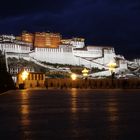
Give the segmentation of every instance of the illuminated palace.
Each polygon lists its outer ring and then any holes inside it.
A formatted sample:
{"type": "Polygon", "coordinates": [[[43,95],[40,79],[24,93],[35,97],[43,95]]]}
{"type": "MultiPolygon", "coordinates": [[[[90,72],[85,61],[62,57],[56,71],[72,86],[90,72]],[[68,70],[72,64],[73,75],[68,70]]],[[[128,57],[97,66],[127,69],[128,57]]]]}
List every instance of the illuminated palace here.
{"type": "Polygon", "coordinates": [[[105,68],[106,70],[108,64],[111,60],[117,63],[119,69],[120,68],[127,68],[127,64],[126,61],[123,56],[118,55],[117,56],[113,47],[95,46],[85,46],[85,40],[86,39],[82,38],[62,39],[62,36],[58,33],[37,32],[33,34],[31,33],[23,32],[20,36],[16,37],[12,35],[1,35],[0,38],[0,50],[6,53],[6,57],[12,57],[21,58],[25,59],[29,61],[33,61],[37,63],[44,62],[56,63],[61,64],[79,65],[84,66],[89,68],[93,67],[97,67],[100,69],[105,68]]]}
{"type": "Polygon", "coordinates": [[[43,47],[48,48],[57,48],[59,45],[61,41],[61,37],[60,34],[56,33],[48,33],[44,32],[40,33],[41,32],[36,32],[35,34],[24,32],[23,32],[21,37],[19,37],[19,39],[25,42],[33,43],[32,44],[33,46],[39,48],[45,48],[43,47]]]}

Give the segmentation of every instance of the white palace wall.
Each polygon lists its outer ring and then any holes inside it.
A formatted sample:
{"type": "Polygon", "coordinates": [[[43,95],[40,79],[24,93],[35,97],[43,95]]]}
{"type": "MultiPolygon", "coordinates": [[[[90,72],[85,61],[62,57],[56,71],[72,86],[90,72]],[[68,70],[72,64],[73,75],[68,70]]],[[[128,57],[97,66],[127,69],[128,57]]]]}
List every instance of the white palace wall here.
{"type": "Polygon", "coordinates": [[[76,60],[72,53],[73,52],[64,52],[63,48],[58,48],[54,49],[50,48],[35,48],[35,51],[34,52],[30,54],[30,56],[40,61],[43,61],[52,63],[67,64],[74,65],[76,64],[76,60]]]}
{"type": "Polygon", "coordinates": [[[0,50],[7,52],[16,53],[29,53],[30,51],[30,47],[20,45],[11,43],[0,43],[0,50]]]}
{"type": "Polygon", "coordinates": [[[115,53],[112,51],[104,51],[104,54],[102,54],[102,51],[97,52],[97,50],[93,51],[81,51],[71,50],[68,52],[63,48],[35,48],[35,51],[32,53],[30,53],[30,57],[31,57],[39,61],[43,61],[51,63],[67,64],[74,65],[83,65],[90,68],[91,67],[106,68],[108,63],[112,60],[114,61],[115,53]],[[88,58],[93,59],[92,61],[88,61],[90,60],[88,58]],[[85,59],[86,58],[88,59],[85,59]]]}
{"type": "Polygon", "coordinates": [[[83,65],[86,67],[90,67],[88,68],[95,67],[102,68],[106,68],[108,63],[110,63],[110,61],[115,61],[116,54],[115,53],[114,48],[108,48],[92,46],[93,47],[87,47],[87,49],[76,49],[71,46],[62,45],[57,48],[35,48],[34,51],[31,52],[29,46],[16,44],[12,43],[0,43],[0,50],[1,50],[7,53],[7,57],[25,58],[26,60],[30,60],[30,57],[35,59],[39,61],[43,61],[53,63],[65,64],[76,65],[83,65]]]}

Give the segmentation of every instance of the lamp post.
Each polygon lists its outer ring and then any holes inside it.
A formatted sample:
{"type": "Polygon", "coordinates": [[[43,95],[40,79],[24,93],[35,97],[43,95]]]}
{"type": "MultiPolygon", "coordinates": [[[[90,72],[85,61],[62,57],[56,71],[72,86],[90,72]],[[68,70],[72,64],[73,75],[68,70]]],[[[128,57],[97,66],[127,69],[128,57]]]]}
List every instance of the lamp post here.
{"type": "Polygon", "coordinates": [[[77,76],[77,75],[73,73],[72,72],[71,77],[72,80],[76,80],[77,76]]]}
{"type": "Polygon", "coordinates": [[[88,75],[89,70],[85,68],[82,70],[83,77],[86,79],[88,75]]]}
{"type": "Polygon", "coordinates": [[[29,74],[25,69],[21,74],[21,77],[23,81],[23,88],[25,85],[25,81],[27,78],[29,74]]]}
{"type": "Polygon", "coordinates": [[[72,81],[71,86],[73,89],[75,86],[75,82],[73,82],[77,79],[77,75],[73,73],[72,72],[71,77],[72,81]]]}
{"type": "Polygon", "coordinates": [[[109,70],[111,73],[112,85],[113,87],[113,81],[115,73],[115,69],[117,65],[115,62],[111,62],[108,64],[109,70]]]}
{"type": "Polygon", "coordinates": [[[87,79],[89,70],[85,68],[82,70],[82,73],[85,80],[85,85],[83,86],[87,88],[87,79]]]}

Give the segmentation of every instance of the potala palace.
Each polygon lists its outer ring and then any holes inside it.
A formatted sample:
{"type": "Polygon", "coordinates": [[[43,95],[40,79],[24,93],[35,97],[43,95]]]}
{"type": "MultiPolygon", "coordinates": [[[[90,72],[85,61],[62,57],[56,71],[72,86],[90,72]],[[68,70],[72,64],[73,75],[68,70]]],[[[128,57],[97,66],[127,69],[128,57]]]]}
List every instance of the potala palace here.
{"type": "Polygon", "coordinates": [[[13,57],[18,58],[22,58],[29,61],[33,61],[37,63],[44,62],[54,63],[63,64],[68,64],[72,65],[83,66],[88,68],[97,67],[101,70],[103,68],[107,70],[108,68],[107,64],[111,61],[115,62],[117,65],[117,70],[126,69],[128,68],[128,62],[124,57],[120,55],[116,55],[115,51],[113,47],[95,46],[85,46],[85,44],[84,39],[76,38],[69,39],[65,40],[62,40],[60,44],[56,47],[55,48],[43,47],[36,47],[31,43],[19,40],[17,40],[15,36],[11,35],[1,35],[0,38],[0,50],[4,53],[5,53],[6,58],[13,57]]]}

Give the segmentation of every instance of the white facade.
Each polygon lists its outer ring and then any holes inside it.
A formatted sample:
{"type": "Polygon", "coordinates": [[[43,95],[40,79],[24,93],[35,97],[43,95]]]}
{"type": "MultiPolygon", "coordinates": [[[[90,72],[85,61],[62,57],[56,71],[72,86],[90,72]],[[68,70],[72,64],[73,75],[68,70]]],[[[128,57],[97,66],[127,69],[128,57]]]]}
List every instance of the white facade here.
{"type": "Polygon", "coordinates": [[[73,38],[71,39],[65,39],[61,40],[61,43],[64,45],[70,45],[74,47],[75,48],[83,48],[85,45],[84,38],[73,38]]]}
{"type": "Polygon", "coordinates": [[[140,59],[134,59],[134,61],[133,59],[134,63],[140,66],[140,59]]]}
{"type": "Polygon", "coordinates": [[[84,39],[78,38],[73,38],[71,41],[71,45],[74,47],[79,48],[83,48],[85,46],[84,39]]]}
{"type": "MultiPolygon", "coordinates": [[[[7,57],[14,57],[21,58],[21,57],[27,60],[31,60],[32,58],[38,61],[45,62],[56,63],[61,64],[78,65],[82,65],[89,68],[93,67],[97,67],[101,69],[103,68],[107,69],[107,64],[110,63],[111,60],[115,62],[116,60],[115,58],[117,57],[115,53],[114,47],[91,46],[89,46],[85,47],[84,40],[82,39],[72,39],[70,44],[63,44],[61,45],[57,48],[35,48],[32,52],[31,49],[32,48],[31,44],[18,41],[14,40],[14,38],[12,37],[13,40],[10,42],[0,41],[0,50],[7,53],[7,57]]],[[[119,63],[121,67],[126,67],[126,65],[119,63]]],[[[1,41],[3,39],[2,37],[1,41]]]]}
{"type": "Polygon", "coordinates": [[[61,47],[57,48],[35,48],[35,50],[32,54],[31,52],[30,55],[31,57],[37,59],[35,60],[43,61],[51,63],[66,64],[74,65],[76,64],[75,59],[75,58],[72,53],[72,49],[71,51],[66,51],[65,48],[61,47]]]}
{"type": "Polygon", "coordinates": [[[88,47],[81,49],[74,49],[73,46],[68,46],[62,45],[58,47],[60,48],[35,48],[35,51],[32,53],[30,53],[30,57],[31,57],[39,61],[43,61],[53,63],[63,64],[78,65],[83,65],[90,68],[91,67],[106,68],[108,63],[112,60],[115,61],[115,55],[114,48],[109,48],[99,47],[95,46],[97,47],[91,46],[93,47],[88,47]]]}
{"type": "Polygon", "coordinates": [[[17,44],[11,43],[0,43],[0,50],[7,52],[16,53],[29,53],[30,51],[30,47],[29,46],[25,46],[17,44]]]}

